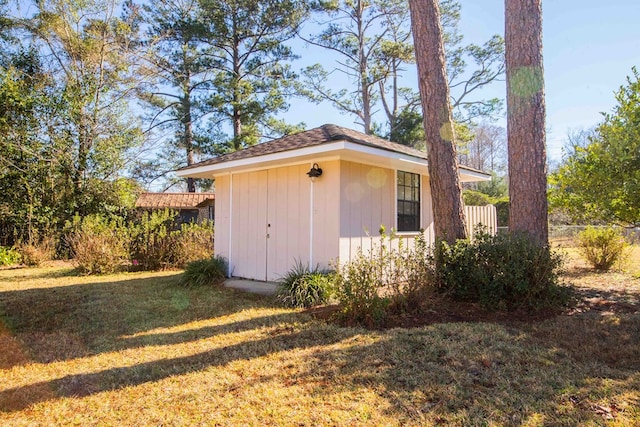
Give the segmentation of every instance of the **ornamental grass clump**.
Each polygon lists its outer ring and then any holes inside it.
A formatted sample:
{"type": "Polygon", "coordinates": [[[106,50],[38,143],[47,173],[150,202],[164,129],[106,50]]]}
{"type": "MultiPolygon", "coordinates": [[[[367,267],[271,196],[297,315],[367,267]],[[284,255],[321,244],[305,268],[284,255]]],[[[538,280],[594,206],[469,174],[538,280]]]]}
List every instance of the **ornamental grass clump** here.
{"type": "Polygon", "coordinates": [[[325,304],[329,301],[333,291],[333,277],[329,271],[321,271],[317,265],[313,270],[299,260],[297,260],[294,266],[279,282],[276,298],[286,306],[296,308],[307,308],[319,305],[325,304]]]}
{"type": "Polygon", "coordinates": [[[218,255],[210,258],[191,262],[187,264],[180,283],[184,286],[214,286],[221,285],[226,278],[228,264],[226,259],[218,255]]]}
{"type": "Polygon", "coordinates": [[[578,234],[578,244],[580,253],[595,270],[606,271],[610,269],[618,262],[623,260],[629,246],[620,230],[612,227],[597,228],[589,226],[582,232],[578,234]]]}

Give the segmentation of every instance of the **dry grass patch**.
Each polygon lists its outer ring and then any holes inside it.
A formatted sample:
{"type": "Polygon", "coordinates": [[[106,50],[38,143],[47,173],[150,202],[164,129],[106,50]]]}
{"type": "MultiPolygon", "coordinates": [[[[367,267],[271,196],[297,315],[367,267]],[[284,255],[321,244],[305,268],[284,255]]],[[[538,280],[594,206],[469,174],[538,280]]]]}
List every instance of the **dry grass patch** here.
{"type": "MultiPolygon", "coordinates": [[[[392,425],[640,425],[640,313],[588,309],[536,322],[438,323],[418,328],[377,331],[340,327],[315,320],[299,311],[282,309],[262,297],[216,288],[179,288],[177,272],[135,273],[98,277],[72,277],[66,268],[0,270],[0,317],[9,330],[0,330],[0,342],[9,344],[18,356],[0,358],[0,425],[392,425]]],[[[628,303],[638,302],[638,280],[624,274],[628,303]]],[[[597,293],[599,276],[586,273],[576,279],[597,293]]]]}

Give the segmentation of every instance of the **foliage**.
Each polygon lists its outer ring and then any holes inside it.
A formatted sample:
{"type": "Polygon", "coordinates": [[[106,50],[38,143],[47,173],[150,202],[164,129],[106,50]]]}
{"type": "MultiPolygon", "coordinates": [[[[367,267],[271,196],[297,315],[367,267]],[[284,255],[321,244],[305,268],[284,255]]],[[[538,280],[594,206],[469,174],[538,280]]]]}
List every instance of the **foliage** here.
{"type": "Polygon", "coordinates": [[[522,234],[505,233],[492,236],[480,230],[472,240],[460,240],[452,246],[443,241],[436,246],[435,255],[436,271],[436,286],[439,291],[450,294],[453,298],[461,301],[478,302],[487,309],[512,310],[519,309],[536,310],[561,307],[568,304],[570,296],[568,288],[560,284],[559,277],[562,265],[562,257],[547,247],[541,247],[522,234]]]}
{"type": "Polygon", "coordinates": [[[294,266],[279,281],[277,295],[277,299],[285,305],[289,307],[300,308],[306,308],[327,303],[332,293],[332,275],[328,272],[320,271],[317,265],[313,270],[299,260],[297,260],[294,266]]]}
{"type": "Polygon", "coordinates": [[[406,312],[420,309],[426,295],[431,292],[433,281],[433,270],[428,247],[421,233],[415,240],[412,248],[408,247],[403,240],[392,234],[388,237],[382,227],[380,241],[366,254],[359,250],[355,257],[343,265],[337,265],[335,275],[335,292],[342,308],[342,315],[347,321],[372,326],[382,325],[390,312],[406,312]]]}
{"type": "Polygon", "coordinates": [[[55,256],[56,252],[55,238],[51,235],[47,235],[42,237],[34,237],[31,241],[19,242],[17,245],[17,249],[20,254],[23,265],[24,264],[31,267],[35,267],[40,266],[43,262],[52,260],[55,256]]]}
{"type": "Polygon", "coordinates": [[[169,209],[160,210],[145,211],[134,224],[131,225],[131,257],[135,266],[143,270],[156,270],[170,266],[171,253],[173,245],[172,243],[171,234],[175,226],[175,219],[178,213],[169,209]]]}
{"type": "Polygon", "coordinates": [[[48,0],[25,7],[20,18],[13,21],[11,43],[3,53],[0,65],[0,227],[6,240],[12,242],[33,240],[34,235],[50,230],[59,232],[76,214],[119,212],[124,208],[119,197],[122,189],[120,175],[125,166],[125,156],[140,140],[138,129],[128,113],[126,68],[128,25],[114,16],[113,2],[67,2],[48,0]]]}
{"type": "Polygon", "coordinates": [[[606,114],[604,120],[589,138],[589,143],[576,145],[555,174],[550,177],[550,203],[552,208],[565,210],[576,221],[601,221],[640,226],[640,154],[640,87],[640,75],[634,67],[632,77],[628,77],[626,86],[622,86],[616,94],[617,104],[612,113],[606,114]]]}
{"type": "Polygon", "coordinates": [[[192,223],[179,224],[177,212],[169,209],[142,212],[140,216],[129,224],[131,236],[131,250],[130,255],[135,268],[143,270],[155,270],[167,268],[183,268],[187,263],[198,260],[210,258],[213,254],[213,242],[214,232],[213,223],[209,221],[204,221],[200,224],[192,223]]]}
{"type": "Polygon", "coordinates": [[[509,224],[509,207],[510,205],[508,197],[503,197],[496,200],[494,204],[496,208],[497,216],[497,225],[500,227],[507,227],[509,224]]]}
{"type": "Polygon", "coordinates": [[[128,260],[130,236],[128,228],[122,219],[118,217],[107,218],[101,215],[89,215],[82,218],[75,217],[73,223],[68,225],[69,231],[67,239],[73,257],[73,261],[79,271],[84,274],[106,274],[115,272],[123,268],[128,260]]]}
{"type": "Polygon", "coordinates": [[[205,44],[212,52],[213,62],[210,67],[213,73],[210,86],[211,94],[207,99],[207,106],[212,118],[209,133],[215,135],[215,144],[209,151],[218,154],[243,148],[256,144],[265,136],[279,136],[299,130],[301,126],[289,126],[275,117],[288,109],[287,98],[292,95],[296,76],[288,64],[297,57],[286,43],[295,36],[302,22],[308,16],[307,3],[291,0],[268,2],[256,0],[237,0],[231,1],[201,0],[202,14],[201,21],[206,28],[205,44]],[[224,126],[232,127],[232,135],[226,134],[224,126]]]}
{"type": "MultiPolygon", "coordinates": [[[[413,145],[425,141],[419,138],[419,129],[422,125],[419,96],[414,89],[403,86],[403,76],[409,65],[415,63],[409,10],[407,1],[387,1],[375,0],[354,2],[348,1],[317,1],[318,18],[314,21],[323,31],[303,37],[310,44],[324,48],[341,57],[335,70],[327,70],[322,64],[316,64],[304,70],[305,88],[304,94],[316,102],[327,101],[343,112],[354,115],[367,133],[383,134],[394,141],[413,145]],[[349,87],[337,88],[327,84],[336,70],[350,77],[349,87]],[[384,126],[377,125],[372,121],[376,108],[384,111],[386,122],[384,126]]],[[[484,100],[474,97],[477,90],[494,82],[504,74],[504,42],[497,34],[481,46],[470,44],[465,46],[457,28],[460,18],[460,3],[454,0],[440,1],[441,24],[444,30],[444,40],[453,106],[457,121],[469,121],[479,116],[488,117],[500,110],[502,101],[496,99],[484,100]],[[470,63],[475,69],[470,72],[470,63]]]]}
{"type": "Polygon", "coordinates": [[[468,190],[464,190],[463,194],[463,200],[466,206],[484,206],[492,204],[492,198],[485,193],[469,189],[468,190]]]}
{"type": "Polygon", "coordinates": [[[578,245],[581,254],[592,266],[595,270],[608,271],[615,263],[620,261],[624,256],[628,246],[620,230],[612,227],[598,228],[589,226],[577,236],[578,245]]]}
{"type": "Polygon", "coordinates": [[[185,286],[201,286],[212,285],[216,286],[222,284],[226,277],[228,265],[226,259],[220,256],[215,256],[208,259],[203,259],[191,262],[187,264],[181,281],[181,284],[185,286]]]}
{"type": "Polygon", "coordinates": [[[201,223],[184,223],[180,225],[180,229],[176,230],[171,233],[171,251],[170,262],[173,267],[181,268],[191,262],[202,259],[207,259],[213,257],[213,250],[214,228],[213,221],[205,220],[201,223]]]}
{"type": "Polygon", "coordinates": [[[382,324],[387,316],[386,310],[390,303],[390,299],[380,294],[385,283],[383,275],[385,263],[383,257],[369,257],[360,250],[347,264],[336,267],[336,296],[342,308],[343,316],[350,321],[371,326],[382,324]]]}
{"type": "Polygon", "coordinates": [[[0,246],[0,266],[8,266],[17,264],[21,262],[21,256],[19,251],[12,247],[0,246]]]}

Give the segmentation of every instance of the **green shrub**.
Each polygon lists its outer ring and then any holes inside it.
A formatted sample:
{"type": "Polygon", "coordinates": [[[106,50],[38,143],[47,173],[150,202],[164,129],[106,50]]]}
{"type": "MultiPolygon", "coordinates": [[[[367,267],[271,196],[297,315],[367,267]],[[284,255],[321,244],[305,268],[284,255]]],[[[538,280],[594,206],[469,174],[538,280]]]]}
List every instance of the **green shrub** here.
{"type": "Polygon", "coordinates": [[[578,234],[577,238],[580,253],[591,265],[595,270],[607,271],[617,262],[622,260],[628,246],[621,231],[612,227],[601,228],[587,227],[584,231],[578,234]]]}
{"type": "Polygon", "coordinates": [[[497,225],[500,227],[508,227],[509,223],[509,209],[510,203],[508,197],[502,197],[494,201],[494,206],[496,207],[497,219],[497,225]]]}
{"type": "Polygon", "coordinates": [[[389,237],[386,233],[384,227],[380,227],[381,239],[366,255],[360,251],[346,264],[337,266],[334,285],[337,298],[341,304],[343,317],[349,322],[363,324],[370,327],[383,324],[389,314],[415,311],[423,307],[428,295],[433,292],[433,261],[430,250],[421,232],[415,239],[413,247],[407,245],[392,232],[389,237]]]}
{"type": "Polygon", "coordinates": [[[312,270],[306,265],[298,260],[292,269],[280,280],[276,297],[281,302],[287,306],[297,308],[306,308],[327,303],[332,293],[332,278],[329,273],[320,271],[318,266],[312,270]]]}
{"type": "Polygon", "coordinates": [[[8,266],[18,264],[21,262],[21,256],[19,252],[14,248],[10,247],[0,246],[0,266],[8,266]]]}
{"type": "Polygon", "coordinates": [[[70,227],[70,231],[67,239],[73,258],[73,262],[81,273],[88,274],[103,274],[112,273],[122,269],[128,259],[130,242],[129,231],[122,218],[114,217],[110,218],[100,215],[90,215],[83,218],[76,217],[70,227]]]}
{"type": "Polygon", "coordinates": [[[213,247],[214,231],[213,222],[206,220],[199,224],[195,223],[182,223],[180,229],[172,232],[170,236],[171,240],[168,263],[172,266],[182,268],[189,263],[197,260],[208,259],[213,256],[213,247]]]}
{"type": "Polygon", "coordinates": [[[347,321],[373,326],[382,324],[387,316],[386,310],[390,303],[390,298],[382,296],[382,292],[385,282],[382,275],[384,268],[380,258],[366,256],[359,250],[356,256],[349,262],[336,268],[336,296],[342,308],[342,314],[347,321]]]}
{"type": "Polygon", "coordinates": [[[492,198],[488,195],[484,193],[475,190],[467,189],[462,193],[464,203],[469,206],[484,206],[488,205],[492,203],[492,198]]]}
{"type": "Polygon", "coordinates": [[[215,256],[208,259],[199,260],[188,263],[182,276],[181,284],[185,286],[194,286],[219,285],[223,283],[226,277],[228,265],[226,259],[220,256],[215,256]]]}
{"type": "Polygon", "coordinates": [[[481,232],[471,241],[462,240],[451,246],[443,242],[436,246],[435,254],[436,274],[436,288],[451,295],[454,299],[479,303],[486,308],[511,310],[523,308],[531,310],[560,307],[568,303],[570,296],[569,289],[559,283],[559,276],[562,265],[562,258],[547,247],[540,247],[522,234],[501,234],[494,236],[481,232]]]}
{"type": "Polygon", "coordinates": [[[132,238],[131,243],[131,258],[134,266],[143,270],[155,270],[171,267],[172,243],[171,233],[176,227],[176,222],[177,212],[167,209],[150,212],[145,211],[138,220],[130,225],[130,229],[132,238]]]}

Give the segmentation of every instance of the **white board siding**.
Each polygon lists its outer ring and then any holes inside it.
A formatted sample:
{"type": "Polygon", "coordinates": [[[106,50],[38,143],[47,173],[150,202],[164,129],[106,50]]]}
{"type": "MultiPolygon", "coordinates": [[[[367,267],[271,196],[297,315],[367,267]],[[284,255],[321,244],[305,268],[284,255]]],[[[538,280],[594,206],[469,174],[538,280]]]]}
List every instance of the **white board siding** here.
{"type": "Polygon", "coordinates": [[[309,235],[314,237],[311,246],[312,257],[311,262],[311,267],[330,268],[333,262],[339,258],[340,221],[340,208],[341,204],[340,197],[340,160],[320,162],[319,166],[323,169],[323,175],[313,183],[313,207],[312,218],[313,230],[309,235]]]}
{"type": "Polygon", "coordinates": [[[230,225],[229,221],[230,215],[230,175],[217,177],[216,180],[216,205],[214,223],[214,229],[215,233],[214,242],[214,250],[215,254],[223,257],[229,260],[229,237],[230,225]]]}
{"type": "Polygon", "coordinates": [[[379,229],[382,224],[389,230],[395,225],[395,191],[396,179],[394,170],[345,161],[342,160],[340,178],[340,262],[347,261],[357,254],[359,248],[365,253],[371,248],[372,242],[379,240],[379,229]]]}
{"type": "Polygon", "coordinates": [[[269,169],[268,179],[267,224],[271,225],[269,229],[269,238],[267,244],[267,269],[266,274],[267,280],[273,281],[281,278],[298,260],[304,264],[309,264],[310,195],[310,179],[305,175],[309,168],[306,164],[279,168],[269,169]]]}

